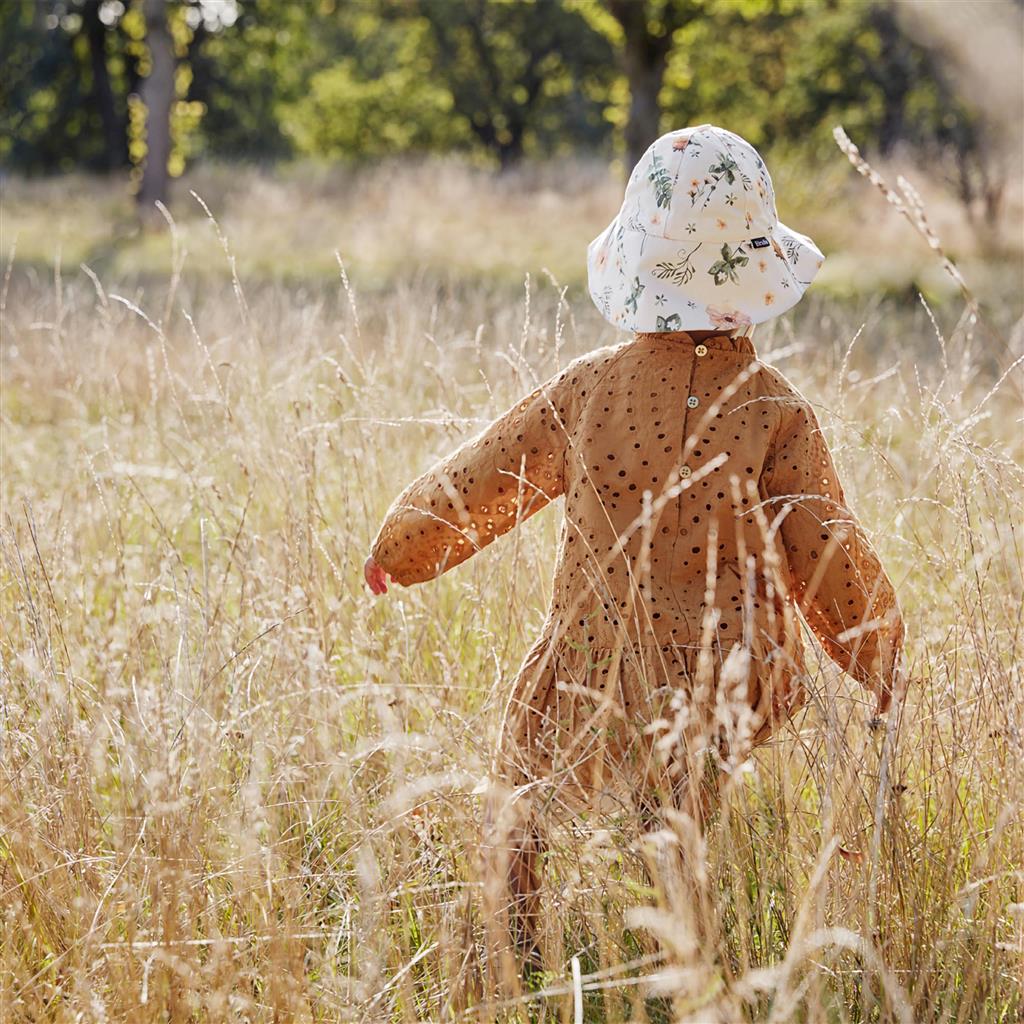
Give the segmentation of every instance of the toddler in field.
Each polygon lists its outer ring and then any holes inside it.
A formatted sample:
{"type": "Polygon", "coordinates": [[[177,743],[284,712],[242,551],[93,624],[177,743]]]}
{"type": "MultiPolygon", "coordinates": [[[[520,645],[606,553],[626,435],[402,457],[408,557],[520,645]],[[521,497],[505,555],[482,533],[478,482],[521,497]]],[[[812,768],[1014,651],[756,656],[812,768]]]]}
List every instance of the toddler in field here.
{"type": "MultiPolygon", "coordinates": [[[[525,806],[542,801],[567,808],[605,804],[641,810],[668,804],[700,818],[707,793],[707,760],[726,770],[740,762],[805,701],[800,615],[833,660],[873,693],[879,712],[888,708],[903,631],[893,587],[849,507],[812,407],[777,370],[759,361],[749,337],[751,327],[796,305],[824,259],[811,240],[778,222],[771,178],[755,148],[731,132],[706,124],[669,133],[652,144],[629,179],[620,213],[588,249],[589,293],[604,317],[632,336],[621,344],[582,355],[405,489],[386,515],[364,570],[373,593],[384,593],[388,577],[407,587],[450,570],[561,496],[564,513],[548,616],[511,689],[494,770],[525,806]]],[[[525,815],[513,836],[508,875],[527,919],[533,913],[539,836],[525,815]]]]}

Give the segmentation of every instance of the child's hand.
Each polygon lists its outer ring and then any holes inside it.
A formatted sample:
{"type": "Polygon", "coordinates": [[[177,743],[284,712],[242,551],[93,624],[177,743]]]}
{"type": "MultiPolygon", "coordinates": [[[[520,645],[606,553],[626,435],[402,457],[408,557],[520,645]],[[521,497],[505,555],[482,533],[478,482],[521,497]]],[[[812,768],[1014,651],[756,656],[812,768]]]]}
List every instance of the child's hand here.
{"type": "Polygon", "coordinates": [[[364,566],[364,578],[369,588],[374,595],[384,595],[387,591],[387,574],[383,568],[379,565],[372,555],[366,559],[364,566]]]}
{"type": "Polygon", "coordinates": [[[875,712],[876,718],[887,713],[890,708],[892,700],[892,690],[887,687],[880,690],[877,695],[877,700],[875,712]]]}
{"type": "Polygon", "coordinates": [[[907,693],[909,681],[904,670],[901,668],[896,671],[893,686],[883,686],[877,693],[877,701],[874,721],[880,722],[880,717],[889,711],[895,698],[897,706],[901,704],[907,693]]]}

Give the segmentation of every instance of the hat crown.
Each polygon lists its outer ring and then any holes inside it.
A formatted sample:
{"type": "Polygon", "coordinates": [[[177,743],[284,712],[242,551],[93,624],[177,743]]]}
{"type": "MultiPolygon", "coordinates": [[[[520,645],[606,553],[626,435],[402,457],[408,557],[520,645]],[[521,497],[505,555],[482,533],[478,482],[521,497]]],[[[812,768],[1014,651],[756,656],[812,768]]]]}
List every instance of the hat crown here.
{"type": "Polygon", "coordinates": [[[628,181],[622,213],[631,227],[653,236],[680,241],[733,242],[770,234],[778,223],[774,190],[767,168],[754,147],[738,135],[710,124],[673,131],[654,141],[634,169],[628,181]]]}
{"type": "Polygon", "coordinates": [[[797,304],[822,265],[823,255],[813,241],[778,221],[773,187],[764,162],[752,146],[736,134],[709,124],[667,133],[650,146],[631,175],[620,212],[588,248],[588,290],[594,302],[609,323],[636,331],[729,330],[766,321],[797,304]]]}

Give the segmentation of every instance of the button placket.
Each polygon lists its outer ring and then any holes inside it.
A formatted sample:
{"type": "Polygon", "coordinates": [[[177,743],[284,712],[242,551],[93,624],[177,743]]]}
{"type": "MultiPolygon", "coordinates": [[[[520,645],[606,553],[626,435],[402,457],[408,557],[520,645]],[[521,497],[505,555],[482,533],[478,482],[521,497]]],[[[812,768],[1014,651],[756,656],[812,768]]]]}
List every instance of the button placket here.
{"type": "MultiPolygon", "coordinates": [[[[673,566],[677,565],[676,560],[677,547],[683,534],[681,532],[686,526],[683,516],[684,496],[681,492],[676,499],[676,518],[670,557],[673,566]]],[[[686,386],[684,394],[690,396],[695,389],[695,381],[697,373],[697,358],[702,347],[706,350],[706,346],[694,346],[689,362],[689,371],[685,377],[686,386]]],[[[679,451],[681,457],[686,451],[686,446],[689,434],[690,406],[687,402],[682,411],[681,435],[679,439],[679,451]]],[[[691,466],[684,463],[677,468],[678,478],[683,486],[681,490],[687,488],[694,472],[691,466]]],[[[677,602],[677,606],[682,614],[683,609],[677,602]]]]}
{"type": "MultiPolygon", "coordinates": [[[[687,391],[690,392],[686,400],[686,410],[683,415],[683,427],[680,452],[685,451],[686,443],[689,433],[689,412],[697,408],[700,400],[692,393],[694,389],[697,370],[697,361],[694,357],[690,363],[690,370],[687,391]]],[[[692,475],[692,467],[684,464],[679,470],[681,479],[689,479],[692,475]]],[[[707,347],[702,344],[694,347],[695,357],[702,347],[706,353],[707,347]]]]}
{"type": "MultiPolygon", "coordinates": [[[[690,410],[696,409],[700,402],[694,395],[690,394],[685,403],[686,407],[682,419],[682,435],[680,443],[680,452],[685,451],[686,442],[689,435],[689,414],[690,410]]],[[[687,391],[693,391],[696,373],[696,358],[691,360],[687,391]]],[[[679,475],[682,480],[687,480],[692,476],[693,470],[691,466],[683,464],[679,469],[679,475]]],[[[695,353],[700,346],[694,348],[695,353]]]]}

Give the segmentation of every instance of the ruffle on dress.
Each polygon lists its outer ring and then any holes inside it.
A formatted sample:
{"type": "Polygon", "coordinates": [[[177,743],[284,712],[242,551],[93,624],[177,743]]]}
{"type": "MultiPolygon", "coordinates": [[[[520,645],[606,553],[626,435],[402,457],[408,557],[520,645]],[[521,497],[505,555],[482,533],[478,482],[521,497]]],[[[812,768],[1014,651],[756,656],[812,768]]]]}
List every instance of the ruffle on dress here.
{"type": "Polygon", "coordinates": [[[656,800],[678,803],[680,793],[710,760],[718,769],[736,769],[759,742],[804,703],[806,693],[791,651],[737,645],[729,650],[696,644],[590,647],[544,637],[532,647],[519,673],[506,710],[494,773],[515,785],[540,787],[544,800],[578,809],[582,805],[625,810],[656,800]]]}

